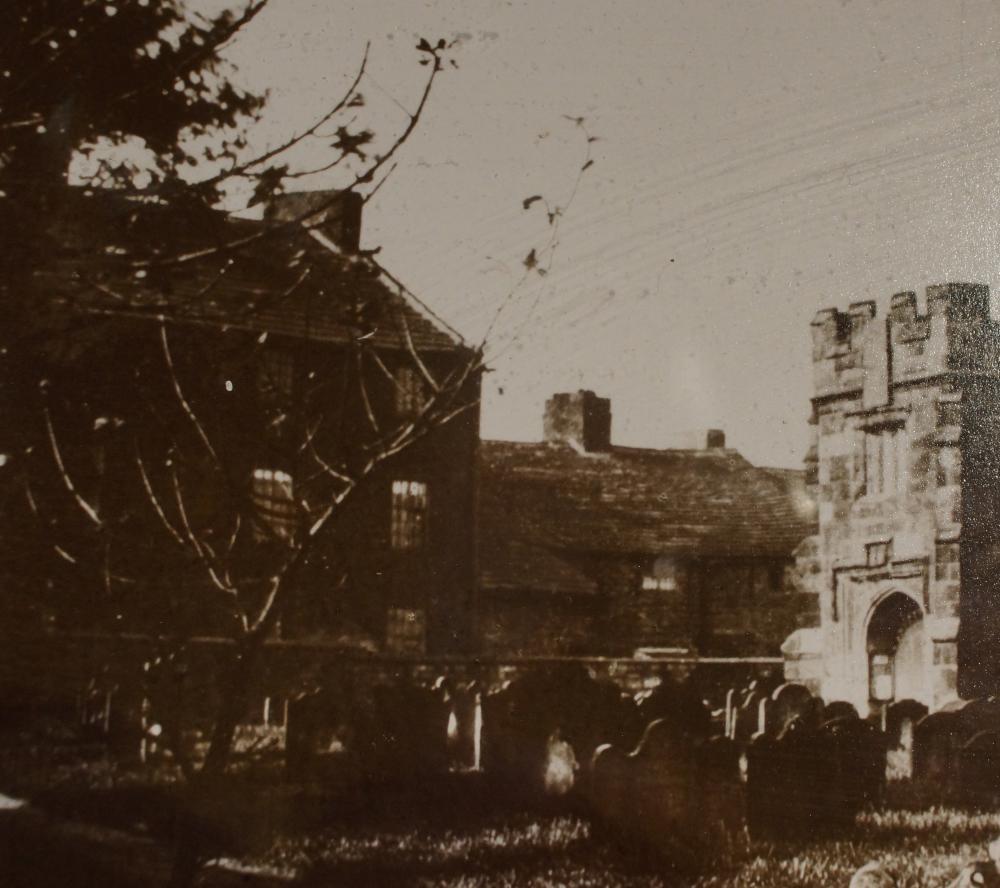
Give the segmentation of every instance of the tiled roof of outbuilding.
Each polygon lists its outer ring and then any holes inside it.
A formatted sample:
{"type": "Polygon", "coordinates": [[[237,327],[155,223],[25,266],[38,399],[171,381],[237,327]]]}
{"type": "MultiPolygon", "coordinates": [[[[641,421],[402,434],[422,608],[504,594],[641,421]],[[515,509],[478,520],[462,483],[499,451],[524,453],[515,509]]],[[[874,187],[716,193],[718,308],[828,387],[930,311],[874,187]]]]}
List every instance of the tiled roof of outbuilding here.
{"type": "Polygon", "coordinates": [[[642,557],[673,553],[720,557],[759,556],[788,556],[803,538],[815,532],[815,506],[806,494],[803,472],[755,467],[733,449],[659,450],[614,447],[608,452],[583,453],[562,444],[483,441],[481,449],[481,570],[486,588],[515,588],[573,592],[594,592],[594,583],[579,570],[580,556],[607,554],[642,557]]]}

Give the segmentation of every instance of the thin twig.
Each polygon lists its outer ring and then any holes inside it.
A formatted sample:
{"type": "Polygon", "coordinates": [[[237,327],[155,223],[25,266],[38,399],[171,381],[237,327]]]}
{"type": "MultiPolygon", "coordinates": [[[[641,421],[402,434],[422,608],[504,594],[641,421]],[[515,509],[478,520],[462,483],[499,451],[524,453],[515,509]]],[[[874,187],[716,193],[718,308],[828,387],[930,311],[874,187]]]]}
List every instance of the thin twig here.
{"type": "MultiPolygon", "coordinates": [[[[366,71],[371,43],[367,42],[365,48],[361,63],[353,80],[341,98],[309,127],[301,133],[294,135],[281,144],[212,178],[198,182],[197,186],[213,185],[228,178],[238,177],[286,152],[317,132],[319,128],[341,111],[353,97],[360,82],[366,71]]],[[[343,154],[337,161],[343,159],[343,154]]]]}
{"type": "Polygon", "coordinates": [[[431,94],[433,85],[441,68],[439,55],[433,52],[434,61],[416,109],[411,116],[406,126],[398,136],[385,154],[381,155],[364,171],[355,175],[351,183],[335,192],[326,200],[288,220],[262,228],[252,234],[221,245],[195,250],[170,257],[161,257],[137,260],[131,263],[131,267],[139,269],[174,266],[189,263],[225,251],[235,250],[291,230],[321,216],[340,201],[343,194],[353,191],[359,186],[371,182],[378,171],[395,156],[413,133],[431,94]]]}
{"type": "Polygon", "coordinates": [[[166,365],[169,371],[173,390],[182,409],[193,425],[198,435],[217,467],[221,470],[221,462],[202,424],[185,396],[176,371],[169,345],[165,317],[159,316],[162,349],[166,365]]]}
{"type": "Polygon", "coordinates": [[[169,521],[159,499],[155,493],[148,475],[139,447],[138,441],[135,441],[135,456],[141,480],[149,501],[167,532],[179,545],[185,546],[185,541],[181,534],[169,521]]]}
{"type": "Polygon", "coordinates": [[[365,380],[363,361],[363,353],[361,349],[357,347],[356,352],[356,366],[358,379],[358,383],[362,402],[369,423],[376,434],[380,434],[381,430],[370,401],[365,380]]]}
{"type": "Polygon", "coordinates": [[[81,510],[98,529],[103,529],[103,523],[94,507],[80,494],[65,466],[47,405],[43,404],[42,409],[51,450],[63,484],[81,510]]]}
{"type": "Polygon", "coordinates": [[[213,584],[221,591],[235,597],[237,590],[224,582],[213,562],[214,554],[211,549],[195,535],[188,518],[180,483],[175,466],[171,466],[172,484],[182,528],[188,543],[200,562],[201,562],[213,584]]]}
{"type": "Polygon", "coordinates": [[[407,350],[412,358],[421,375],[425,381],[435,393],[439,392],[441,387],[421,358],[414,345],[408,322],[404,311],[399,311],[396,316],[401,326],[407,350]]]}

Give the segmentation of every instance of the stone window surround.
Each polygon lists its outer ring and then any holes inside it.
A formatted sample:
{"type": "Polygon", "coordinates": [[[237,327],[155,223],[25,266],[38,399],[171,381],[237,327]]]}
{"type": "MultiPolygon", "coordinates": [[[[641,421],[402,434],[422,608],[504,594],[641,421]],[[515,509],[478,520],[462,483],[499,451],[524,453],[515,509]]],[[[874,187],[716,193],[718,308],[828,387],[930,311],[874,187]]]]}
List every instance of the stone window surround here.
{"type": "Polygon", "coordinates": [[[894,497],[901,493],[900,484],[908,474],[900,470],[898,445],[903,442],[895,441],[894,446],[896,463],[891,487],[882,487],[874,491],[869,481],[869,436],[905,433],[908,418],[912,411],[908,406],[889,405],[867,410],[848,413],[848,417],[854,420],[853,428],[862,435],[863,442],[864,472],[863,483],[857,485],[859,496],[874,499],[894,497]]]}
{"type": "Polygon", "coordinates": [[[866,566],[871,568],[884,567],[888,565],[892,559],[892,538],[870,542],[865,544],[866,560],[866,566]]]}

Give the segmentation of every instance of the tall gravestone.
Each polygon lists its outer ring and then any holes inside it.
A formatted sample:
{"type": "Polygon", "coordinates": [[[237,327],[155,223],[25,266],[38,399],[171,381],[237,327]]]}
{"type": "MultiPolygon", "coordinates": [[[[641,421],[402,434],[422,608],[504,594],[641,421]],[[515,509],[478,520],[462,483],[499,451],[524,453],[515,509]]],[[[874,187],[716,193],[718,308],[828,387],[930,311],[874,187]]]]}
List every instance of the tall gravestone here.
{"type": "Polygon", "coordinates": [[[597,822],[627,841],[657,850],[676,864],[692,869],[712,859],[720,849],[740,842],[745,820],[738,747],[729,737],[705,738],[680,730],[676,724],[664,719],[651,722],[635,750],[629,753],[611,745],[599,747],[594,757],[589,795],[590,804],[597,822]]]}
{"type": "Polygon", "coordinates": [[[845,716],[821,723],[808,715],[795,718],[776,735],[768,730],[755,736],[747,752],[747,814],[750,831],[755,837],[772,838],[840,832],[852,825],[863,805],[878,803],[884,790],[885,770],[885,748],[883,736],[876,727],[855,717],[845,716]]]}

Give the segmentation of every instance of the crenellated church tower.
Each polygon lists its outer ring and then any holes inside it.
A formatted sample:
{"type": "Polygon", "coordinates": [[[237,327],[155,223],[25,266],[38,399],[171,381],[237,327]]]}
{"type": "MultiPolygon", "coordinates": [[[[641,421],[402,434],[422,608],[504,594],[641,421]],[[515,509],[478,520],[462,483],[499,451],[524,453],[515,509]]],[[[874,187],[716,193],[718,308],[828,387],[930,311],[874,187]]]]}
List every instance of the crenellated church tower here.
{"type": "Polygon", "coordinates": [[[808,478],[819,505],[818,554],[821,584],[822,690],[825,699],[848,699],[862,711],[893,699],[916,698],[935,708],[955,698],[996,693],[1000,687],[1000,328],[991,318],[989,288],[974,284],[947,284],[927,288],[926,311],[920,314],[914,292],[895,294],[886,317],[879,317],[874,302],[855,303],[844,312],[833,309],[819,312],[812,323],[814,392],[812,403],[813,446],[807,459],[808,478]]]}

